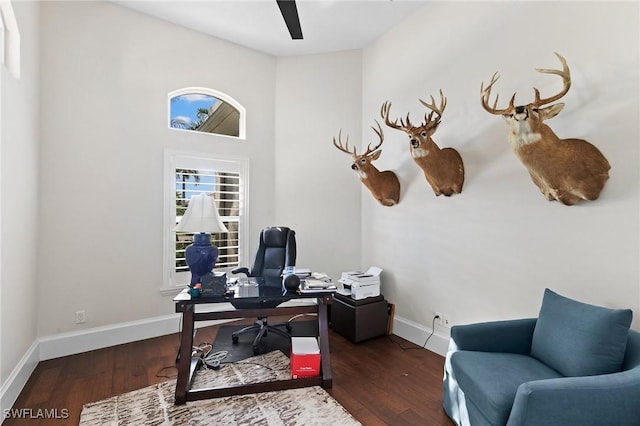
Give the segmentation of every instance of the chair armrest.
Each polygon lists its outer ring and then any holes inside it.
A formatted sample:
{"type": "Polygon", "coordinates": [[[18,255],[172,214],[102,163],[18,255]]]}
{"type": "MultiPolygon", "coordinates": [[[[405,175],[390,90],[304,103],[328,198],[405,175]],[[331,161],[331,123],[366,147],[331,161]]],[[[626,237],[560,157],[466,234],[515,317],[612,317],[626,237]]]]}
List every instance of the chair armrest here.
{"type": "Polygon", "coordinates": [[[560,426],[570,425],[593,426],[608,424],[615,425],[626,425],[637,424],[640,416],[640,367],[623,372],[597,376],[562,378],[529,382],[519,385],[507,426],[560,426]]]}
{"type": "Polygon", "coordinates": [[[231,273],[235,274],[242,273],[248,276],[249,274],[249,269],[246,267],[241,267],[231,270],[231,273]]]}
{"type": "Polygon", "coordinates": [[[525,354],[530,355],[533,332],[537,319],[535,318],[524,319],[488,322],[465,325],[459,325],[451,327],[451,337],[458,350],[465,350],[489,352],[499,352],[525,354]]]}

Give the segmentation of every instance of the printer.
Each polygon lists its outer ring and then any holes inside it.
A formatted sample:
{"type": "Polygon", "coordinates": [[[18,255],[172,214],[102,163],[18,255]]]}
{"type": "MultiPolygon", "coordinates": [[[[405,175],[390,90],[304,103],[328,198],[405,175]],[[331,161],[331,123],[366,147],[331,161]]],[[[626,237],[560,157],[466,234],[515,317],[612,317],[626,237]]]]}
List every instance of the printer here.
{"type": "Polygon", "coordinates": [[[352,299],[359,300],[371,297],[375,297],[380,295],[380,275],[382,269],[375,267],[370,267],[366,272],[354,271],[342,273],[339,282],[342,283],[344,289],[341,293],[345,295],[350,295],[352,299]]]}

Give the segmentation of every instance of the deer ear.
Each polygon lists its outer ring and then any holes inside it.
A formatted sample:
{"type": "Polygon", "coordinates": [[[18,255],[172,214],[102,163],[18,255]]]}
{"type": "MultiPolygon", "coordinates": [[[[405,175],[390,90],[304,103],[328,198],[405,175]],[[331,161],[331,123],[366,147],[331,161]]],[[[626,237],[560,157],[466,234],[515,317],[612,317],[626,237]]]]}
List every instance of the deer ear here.
{"type": "Polygon", "coordinates": [[[565,104],[563,103],[557,103],[559,104],[555,104],[548,107],[539,109],[538,112],[543,120],[549,119],[554,117],[564,108],[565,104]]]}
{"type": "Polygon", "coordinates": [[[374,161],[378,159],[379,158],[381,154],[381,150],[377,150],[372,153],[370,159],[374,161]]]}

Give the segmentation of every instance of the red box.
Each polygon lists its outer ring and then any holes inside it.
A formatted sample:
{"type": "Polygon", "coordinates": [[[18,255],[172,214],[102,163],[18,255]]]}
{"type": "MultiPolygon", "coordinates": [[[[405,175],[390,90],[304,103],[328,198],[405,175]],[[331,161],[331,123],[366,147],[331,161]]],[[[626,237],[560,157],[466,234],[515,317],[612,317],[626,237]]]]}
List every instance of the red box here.
{"type": "Polygon", "coordinates": [[[317,340],[315,337],[292,337],[291,341],[291,355],[290,359],[291,363],[291,377],[294,379],[306,377],[316,377],[320,375],[320,366],[321,356],[317,340]]]}

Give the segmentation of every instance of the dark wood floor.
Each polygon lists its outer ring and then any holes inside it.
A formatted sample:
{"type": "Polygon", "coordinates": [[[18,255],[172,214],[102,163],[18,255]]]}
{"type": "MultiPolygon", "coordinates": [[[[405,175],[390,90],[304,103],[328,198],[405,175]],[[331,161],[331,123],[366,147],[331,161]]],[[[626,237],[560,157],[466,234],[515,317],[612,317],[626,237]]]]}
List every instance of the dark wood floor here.
{"type": "MultiPolygon", "coordinates": [[[[396,336],[386,336],[354,344],[330,329],[331,362],[333,370],[333,388],[327,391],[364,425],[454,425],[442,411],[442,377],[444,358],[396,336]]],[[[83,404],[109,397],[175,378],[175,359],[180,337],[178,333],[40,362],[15,403],[14,409],[27,408],[35,415],[38,409],[47,410],[57,409],[60,414],[68,412],[68,419],[5,419],[3,426],[26,425],[77,425],[83,404]]],[[[194,343],[213,342],[218,327],[214,326],[198,330],[194,343]]]]}

